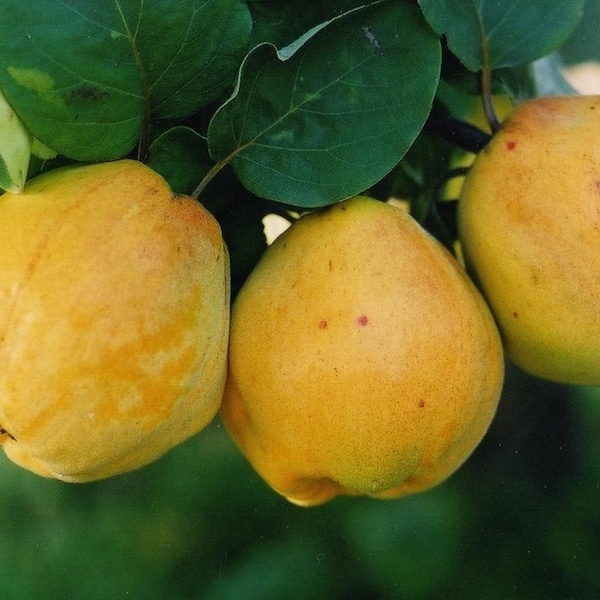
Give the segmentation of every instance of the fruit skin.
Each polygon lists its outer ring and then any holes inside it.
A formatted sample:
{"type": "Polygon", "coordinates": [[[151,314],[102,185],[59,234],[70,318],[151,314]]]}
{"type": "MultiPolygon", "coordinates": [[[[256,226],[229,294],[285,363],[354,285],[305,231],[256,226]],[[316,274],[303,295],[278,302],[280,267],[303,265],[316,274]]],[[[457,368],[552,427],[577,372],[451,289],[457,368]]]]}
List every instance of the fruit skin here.
{"type": "Polygon", "coordinates": [[[424,490],[444,480],[463,463],[487,430],[496,408],[503,380],[503,357],[498,333],[487,306],[454,259],[403,210],[366,197],[357,197],[298,220],[268,248],[237,297],[232,310],[228,378],[220,415],[233,438],[265,482],[293,503],[309,507],[343,494],[390,498],[424,490]]]}
{"type": "Polygon", "coordinates": [[[459,234],[467,265],[487,299],[498,322],[508,357],[524,370],[545,379],[572,384],[600,385],[600,144],[600,96],[574,96],[535,99],[520,105],[504,123],[487,147],[480,153],[465,182],[458,209],[459,234]]]}
{"type": "Polygon", "coordinates": [[[217,413],[225,379],[229,313],[229,280],[228,257],[217,222],[196,200],[174,195],[164,180],[149,168],[130,159],[110,163],[62,168],[31,180],[20,195],[6,194],[0,197],[0,392],[0,439],[10,460],[39,474],[73,482],[96,480],[131,470],[148,463],[205,426],[217,413]]]}

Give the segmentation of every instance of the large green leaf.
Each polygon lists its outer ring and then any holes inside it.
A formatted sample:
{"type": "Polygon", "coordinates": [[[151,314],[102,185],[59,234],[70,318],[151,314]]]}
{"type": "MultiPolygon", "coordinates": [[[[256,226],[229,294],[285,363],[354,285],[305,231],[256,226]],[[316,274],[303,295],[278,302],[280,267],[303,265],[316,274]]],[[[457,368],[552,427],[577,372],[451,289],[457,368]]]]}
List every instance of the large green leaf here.
{"type": "Polygon", "coordinates": [[[295,43],[279,52],[270,44],[259,45],[248,56],[241,69],[236,93],[213,117],[208,130],[209,147],[216,164],[231,163],[243,184],[256,195],[296,206],[309,207],[326,205],[364,190],[389,172],[398,162],[421,130],[429,112],[439,79],[441,55],[438,39],[424,21],[418,7],[404,2],[383,2],[349,12],[308,33],[295,43]]]}
{"type": "Polygon", "coordinates": [[[250,35],[251,23],[249,12],[243,0],[42,0],[31,2],[19,0],[3,0],[0,15],[0,86],[11,104],[32,133],[43,142],[69,158],[94,161],[121,157],[131,150],[139,138],[144,123],[151,118],[186,116],[210,102],[232,85],[250,35]]]}
{"type": "Polygon", "coordinates": [[[533,61],[549,53],[561,45],[574,29],[582,15],[584,0],[559,1],[555,0],[418,0],[424,14],[431,27],[441,35],[445,35],[450,49],[468,69],[475,72],[487,66],[493,69],[522,65],[533,61]]]}

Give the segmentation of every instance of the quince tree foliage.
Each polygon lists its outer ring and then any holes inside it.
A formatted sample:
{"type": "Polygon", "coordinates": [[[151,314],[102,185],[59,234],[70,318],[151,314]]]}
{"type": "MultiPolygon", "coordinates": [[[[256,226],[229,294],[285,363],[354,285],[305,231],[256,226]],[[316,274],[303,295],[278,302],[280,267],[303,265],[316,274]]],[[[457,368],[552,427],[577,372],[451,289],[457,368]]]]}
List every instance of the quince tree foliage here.
{"type": "Polygon", "coordinates": [[[5,0],[0,17],[0,187],[9,190],[20,190],[28,178],[66,163],[107,161],[128,157],[143,161],[164,176],[175,191],[196,196],[218,217],[231,253],[234,294],[266,246],[261,219],[268,213],[290,214],[332,204],[362,192],[384,199],[394,195],[410,200],[413,215],[449,246],[454,238],[454,203],[439,202],[439,189],[457,147],[475,151],[486,143],[486,136],[463,120],[481,98],[488,102],[487,113],[494,118],[489,99],[496,93],[522,98],[548,90],[549,72],[552,89],[565,91],[553,53],[567,39],[581,16],[583,0],[559,4],[550,0],[442,0],[344,0],[289,3],[266,0],[154,0],[127,2],[107,0],[96,2],[43,0],[33,3],[5,0]]]}

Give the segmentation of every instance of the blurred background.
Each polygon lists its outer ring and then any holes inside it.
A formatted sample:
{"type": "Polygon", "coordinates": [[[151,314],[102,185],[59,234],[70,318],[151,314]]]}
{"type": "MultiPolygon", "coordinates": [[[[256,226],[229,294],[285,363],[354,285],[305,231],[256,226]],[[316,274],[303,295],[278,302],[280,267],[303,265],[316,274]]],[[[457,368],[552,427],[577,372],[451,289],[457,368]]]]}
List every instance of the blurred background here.
{"type": "MultiPolygon", "coordinates": [[[[266,487],[238,452],[217,420],[206,430],[147,468],[102,482],[77,486],[43,479],[16,467],[0,454],[0,598],[10,600],[87,599],[198,600],[398,600],[402,599],[555,600],[592,600],[600,596],[600,389],[561,386],[534,379],[509,366],[504,396],[490,432],[466,464],[445,483],[428,492],[392,502],[342,497],[318,508],[302,509],[289,504],[266,487]]],[[[588,0],[585,18],[562,54],[571,81],[584,93],[600,93],[599,67],[593,60],[600,59],[600,1],[588,0]]]]}

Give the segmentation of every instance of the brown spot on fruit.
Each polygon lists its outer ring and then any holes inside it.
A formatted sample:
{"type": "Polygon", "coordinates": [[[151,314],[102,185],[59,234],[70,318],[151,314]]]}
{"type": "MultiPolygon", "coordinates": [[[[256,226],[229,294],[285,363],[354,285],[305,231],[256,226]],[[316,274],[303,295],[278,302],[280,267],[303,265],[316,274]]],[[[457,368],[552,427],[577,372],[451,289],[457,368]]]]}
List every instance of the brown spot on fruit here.
{"type": "Polygon", "coordinates": [[[420,400],[419,403],[419,407],[422,408],[425,406],[425,402],[424,400],[420,400]]]}
{"type": "Polygon", "coordinates": [[[327,320],[321,320],[318,325],[320,329],[326,329],[328,328],[328,324],[327,320]]]}
{"type": "Polygon", "coordinates": [[[516,146],[516,142],[511,140],[506,143],[506,147],[508,151],[514,150],[514,149],[516,146]]]}
{"type": "Polygon", "coordinates": [[[362,315],[357,318],[357,322],[359,326],[366,326],[368,323],[368,318],[366,315],[362,315]]]}

